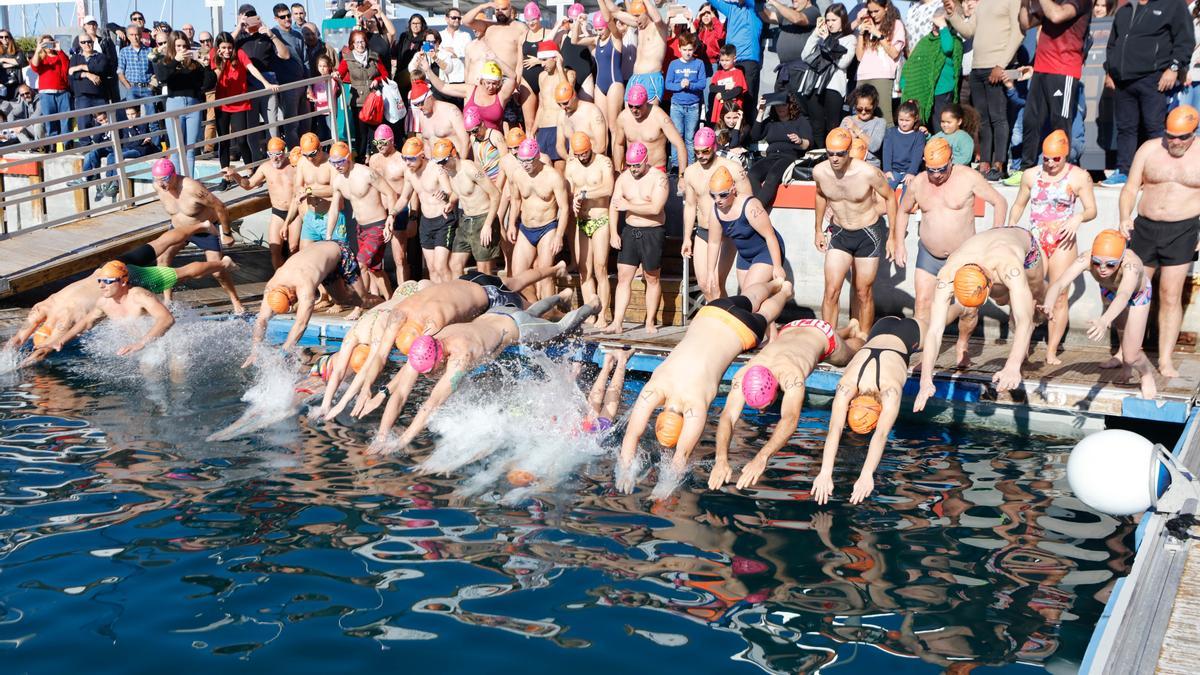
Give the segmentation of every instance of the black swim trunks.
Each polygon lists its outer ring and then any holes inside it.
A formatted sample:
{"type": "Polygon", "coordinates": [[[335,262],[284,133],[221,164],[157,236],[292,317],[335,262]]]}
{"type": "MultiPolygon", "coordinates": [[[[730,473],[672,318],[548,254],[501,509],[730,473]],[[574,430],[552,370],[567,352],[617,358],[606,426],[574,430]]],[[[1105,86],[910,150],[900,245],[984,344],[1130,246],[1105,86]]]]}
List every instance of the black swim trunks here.
{"type": "Polygon", "coordinates": [[[830,224],[830,234],[829,249],[845,251],[855,258],[878,258],[883,256],[888,233],[885,218],[881,217],[873,224],[860,230],[847,230],[837,225],[830,224]]]}
{"type": "Polygon", "coordinates": [[[456,214],[429,218],[420,216],[419,233],[420,248],[427,250],[432,250],[438,248],[451,248],[457,223],[456,214]]]}
{"type": "MultiPolygon", "coordinates": [[[[744,296],[733,296],[714,300],[702,307],[698,317],[718,311],[738,322],[745,329],[739,332],[743,340],[743,349],[749,349],[761,343],[765,337],[769,321],[760,314],[754,312],[751,301],[744,296]]],[[[736,326],[730,325],[736,330],[736,326]]]]}
{"type": "Polygon", "coordinates": [[[665,229],[662,225],[652,227],[626,227],[621,230],[621,248],[617,257],[617,263],[635,266],[641,265],[646,272],[653,272],[660,269],[665,238],[665,229]]]}
{"type": "Polygon", "coordinates": [[[287,218],[288,212],[287,210],[271,207],[271,213],[278,217],[286,222],[287,218]]]}
{"type": "Polygon", "coordinates": [[[157,258],[155,251],[151,245],[147,243],[117,257],[117,260],[126,264],[141,267],[152,267],[157,265],[157,258]]]}
{"type": "Polygon", "coordinates": [[[351,250],[347,244],[343,242],[337,242],[340,252],[340,261],[338,267],[333,270],[327,278],[327,280],[333,280],[342,279],[349,287],[357,282],[360,277],[360,269],[355,252],[351,250]]]}
{"type": "Polygon", "coordinates": [[[476,271],[461,275],[460,280],[472,282],[482,287],[487,295],[489,303],[488,309],[499,307],[508,307],[520,309],[525,309],[525,303],[523,297],[518,293],[509,289],[500,278],[494,275],[480,273],[476,271]]]}
{"type": "Polygon", "coordinates": [[[1156,221],[1139,215],[1135,220],[1128,246],[1140,257],[1147,267],[1161,267],[1187,264],[1197,259],[1196,247],[1200,230],[1200,218],[1196,217],[1176,222],[1156,221]]]}

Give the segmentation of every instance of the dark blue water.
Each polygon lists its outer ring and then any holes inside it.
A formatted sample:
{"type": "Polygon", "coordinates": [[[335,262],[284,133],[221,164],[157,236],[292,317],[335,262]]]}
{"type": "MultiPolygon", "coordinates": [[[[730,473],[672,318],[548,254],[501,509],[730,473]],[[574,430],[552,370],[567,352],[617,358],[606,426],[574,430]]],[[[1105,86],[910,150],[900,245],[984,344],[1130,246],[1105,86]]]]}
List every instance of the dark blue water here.
{"type": "MultiPolygon", "coordinates": [[[[807,499],[828,418],[826,409],[807,410],[788,450],[778,455],[757,490],[710,492],[702,465],[667,502],[649,502],[650,480],[632,497],[613,493],[611,457],[592,462],[554,492],[505,506],[495,490],[468,499],[455,493],[464,476],[416,477],[411,457],[376,459],[361,454],[374,424],[322,426],[297,418],[240,442],[204,443],[204,437],[241,413],[249,376],[225,365],[143,385],[136,376],[83,372],[61,361],[0,387],[0,666],[2,672],[350,672],[375,669],[451,672],[808,672],[835,664],[853,672],[935,672],[984,664],[1005,671],[1076,668],[1113,583],[1132,563],[1132,524],[1091,513],[1069,494],[1064,473],[1068,440],[900,423],[878,474],[876,496],[857,508],[840,501],[820,509],[807,499]]],[[[735,468],[764,441],[776,417],[764,414],[739,427],[735,468]]],[[[838,497],[845,500],[864,453],[850,449],[837,469],[838,497]]],[[[433,442],[426,438],[415,452],[420,458],[433,442]]],[[[700,452],[711,455],[712,430],[700,452]]]]}

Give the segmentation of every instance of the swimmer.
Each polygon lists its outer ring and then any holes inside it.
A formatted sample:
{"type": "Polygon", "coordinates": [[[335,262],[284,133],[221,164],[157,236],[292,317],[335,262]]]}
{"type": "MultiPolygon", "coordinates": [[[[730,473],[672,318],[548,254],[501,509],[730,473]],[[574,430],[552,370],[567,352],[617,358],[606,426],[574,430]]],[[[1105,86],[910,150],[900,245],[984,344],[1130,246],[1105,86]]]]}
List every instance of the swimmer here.
{"type": "Polygon", "coordinates": [[[613,226],[610,233],[610,246],[619,251],[617,258],[618,275],[613,320],[603,331],[608,334],[621,334],[624,329],[624,318],[632,293],[632,283],[637,270],[641,268],[645,286],[645,309],[644,326],[646,333],[657,333],[656,319],[661,295],[660,279],[662,255],[665,237],[666,202],[670,192],[668,179],[664,172],[651,171],[646,146],[636,141],[629,145],[625,158],[626,170],[616,179],[608,209],[608,220],[613,226]]]}
{"type": "Polygon", "coordinates": [[[579,98],[574,87],[566,81],[558,83],[554,90],[555,101],[559,107],[556,123],[558,128],[557,147],[558,152],[563,158],[575,153],[570,150],[570,142],[577,133],[583,133],[589,140],[591,149],[597,154],[604,155],[608,146],[609,135],[603,112],[596,104],[579,98]]]}
{"type": "Polygon", "coordinates": [[[745,405],[762,410],[772,405],[782,390],[780,418],[772,435],[750,462],[743,468],[736,485],[739,490],[755,485],[767,466],[767,462],[774,453],[788,444],[796,429],[803,406],[806,379],[822,361],[837,366],[845,366],[863,345],[867,337],[853,319],[846,328],[836,329],[820,319],[797,319],[780,327],[777,336],[751,358],[734,377],[718,425],[716,443],[716,461],[710,474],[709,489],[716,490],[732,479],[732,470],[727,459],[733,433],[745,405]]]}
{"type": "Polygon", "coordinates": [[[92,310],[80,317],[67,329],[55,332],[51,339],[38,348],[20,365],[24,367],[41,360],[51,351],[59,351],[65,343],[90,329],[103,319],[126,320],[148,315],[155,321],[140,340],[121,347],[115,354],[125,356],[143,350],[148,344],[164,335],[175,323],[174,317],[164,304],[150,291],[131,285],[129,271],[124,263],[114,260],[107,263],[87,279],[99,287],[100,296],[92,310]]]}
{"type": "Polygon", "coordinates": [[[668,29],[655,1],[631,0],[627,6],[627,11],[612,11],[612,19],[637,31],[637,46],[633,72],[627,83],[631,90],[636,86],[642,87],[647,91],[650,104],[657,105],[662,101],[664,94],[664,81],[662,73],[667,44],[668,29]]]}
{"type": "MultiPolygon", "coordinates": [[[[511,0],[492,0],[473,7],[463,15],[462,24],[472,30],[486,46],[491,53],[488,60],[494,60],[501,64],[510,72],[517,73],[521,71],[524,61],[522,48],[527,38],[528,28],[524,24],[514,21],[516,12],[511,5],[511,0]],[[484,19],[484,13],[492,9],[492,20],[484,19]]],[[[517,102],[521,106],[525,128],[535,128],[536,98],[532,89],[525,80],[518,81],[517,102]]]]}
{"type": "Polygon", "coordinates": [[[564,176],[570,189],[572,209],[576,222],[575,240],[581,291],[586,296],[597,295],[600,302],[600,310],[594,319],[602,324],[607,318],[611,290],[607,271],[610,244],[609,207],[614,185],[614,173],[611,159],[595,151],[591,137],[580,130],[572,135],[570,141],[570,153],[564,176]]]}
{"type": "Polygon", "coordinates": [[[629,346],[605,352],[600,372],[590,391],[588,398],[588,411],[583,421],[583,429],[589,433],[604,434],[611,430],[618,413],[624,390],[624,380],[631,351],[629,346]]]}
{"type": "Polygon", "coordinates": [[[1136,152],[1119,200],[1120,230],[1129,239],[1129,247],[1143,262],[1151,278],[1158,270],[1158,370],[1166,379],[1179,376],[1173,360],[1183,316],[1182,298],[1184,287],[1189,284],[1189,269],[1197,256],[1196,251],[1200,238],[1200,176],[1195,168],[1200,162],[1200,146],[1194,143],[1200,112],[1190,105],[1180,105],[1167,115],[1164,136],[1146,141],[1136,152]],[[1131,215],[1136,204],[1138,216],[1135,220],[1131,215]]]}
{"type": "Polygon", "coordinates": [[[34,349],[31,355],[22,361],[21,367],[33,365],[45,359],[50,353],[59,351],[74,334],[67,336],[68,332],[92,313],[101,297],[102,287],[97,281],[101,274],[98,270],[89,276],[74,282],[33,306],[20,329],[6,342],[5,349],[17,350],[28,340],[32,339],[34,349]]]}
{"type": "MultiPolygon", "coordinates": [[[[559,171],[544,161],[542,151],[537,141],[527,137],[519,146],[517,153],[520,169],[509,174],[509,194],[510,198],[506,236],[515,243],[513,257],[513,272],[518,275],[535,266],[545,267],[553,265],[556,257],[562,249],[568,223],[569,205],[565,181],[559,171]]],[[[553,282],[547,279],[537,285],[535,297],[544,299],[555,296],[553,282]]]]}
{"type": "Polygon", "coordinates": [[[298,250],[300,234],[299,225],[287,219],[290,206],[294,198],[295,172],[286,154],[286,145],[282,138],[269,139],[267,151],[268,161],[259,165],[248,180],[231,167],[223,169],[225,178],[237,184],[243,189],[249,191],[266,184],[271,207],[271,214],[268,232],[268,240],[273,268],[278,269],[288,253],[293,253],[298,250]]]}
{"type": "MultiPolygon", "coordinates": [[[[394,144],[394,134],[390,126],[381,123],[376,129],[373,136],[374,153],[368,158],[367,165],[371,170],[382,177],[396,195],[401,195],[405,185],[405,163],[401,154],[394,144]]],[[[396,228],[394,223],[392,236],[390,244],[393,260],[396,266],[397,287],[408,279],[408,269],[406,251],[409,234],[407,227],[396,228]]],[[[393,208],[400,210],[411,205],[396,203],[393,208]]]]}
{"type": "MultiPolygon", "coordinates": [[[[1043,164],[1022,172],[1020,186],[1008,219],[1009,226],[1017,226],[1027,204],[1031,207],[1027,228],[1037,239],[1045,260],[1049,279],[1056,279],[1063,275],[1076,259],[1076,235],[1081,224],[1093,220],[1097,213],[1093,182],[1087,171],[1068,162],[1070,143],[1065,131],[1057,130],[1046,137],[1042,145],[1043,164]]],[[[1045,363],[1052,365],[1062,364],[1057,353],[1068,325],[1068,287],[1060,286],[1060,294],[1054,302],[1053,317],[1049,321],[1045,363]]]]}
{"type": "Polygon", "coordinates": [[[957,301],[964,309],[959,321],[960,331],[972,332],[978,320],[978,309],[990,297],[998,304],[1009,304],[1013,329],[1010,352],[1004,367],[991,378],[998,391],[1009,391],[1022,384],[1021,368],[1027,356],[1036,317],[1036,299],[1044,298],[1045,278],[1042,252],[1035,237],[1025,229],[1006,227],[986,230],[971,237],[950,255],[939,273],[923,348],[920,389],[913,407],[914,412],[920,412],[934,392],[933,376],[951,301],[957,301]]]}
{"type": "MultiPolygon", "coordinates": [[[[881,459],[890,432],[899,414],[903,389],[907,379],[912,355],[921,350],[925,328],[923,323],[915,319],[887,316],[878,320],[869,333],[866,343],[847,365],[836,389],[820,469],[812,487],[812,499],[821,505],[826,504],[833,491],[832,475],[844,428],[848,423],[852,431],[861,435],[871,434],[868,452],[848,503],[859,504],[874,491],[873,475],[881,459]]],[[[930,354],[927,347],[925,357],[930,354]]]]}
{"type": "MultiPolygon", "coordinates": [[[[215,224],[220,224],[220,236],[228,239],[228,245],[233,245],[233,240],[229,215],[225,205],[208,191],[200,182],[177,174],[170,160],[164,157],[152,165],[153,187],[161,204],[170,217],[172,229],[178,229],[188,233],[187,241],[202,249],[206,261],[216,263],[222,260],[222,244],[215,224]]],[[[235,314],[245,312],[231,278],[223,270],[214,274],[219,284],[227,293],[235,314]]],[[[185,243],[179,243],[165,249],[158,258],[161,265],[168,266],[185,243]]]]}
{"type": "Polygon", "coordinates": [[[394,221],[398,211],[396,195],[388,182],[367,166],[352,161],[350,148],[345,142],[336,142],[330,148],[328,162],[333,170],[331,185],[333,192],[329,203],[331,212],[340,214],[344,203],[348,204],[357,222],[357,262],[364,275],[367,293],[387,299],[391,292],[384,268],[385,248],[393,236],[394,221]]]}
{"type": "Polygon", "coordinates": [[[500,192],[477,164],[470,160],[461,158],[448,139],[435,140],[432,153],[434,163],[440,166],[448,178],[453,192],[458,196],[457,230],[453,241],[449,263],[452,275],[459,278],[464,272],[469,258],[474,258],[477,271],[484,274],[494,274],[497,270],[497,261],[501,256],[499,244],[500,237],[495,225],[501,198],[500,192]]]}
{"type": "Polygon", "coordinates": [[[875,308],[873,290],[880,259],[884,255],[888,238],[887,224],[896,220],[896,202],[893,192],[882,172],[870,164],[850,157],[851,134],[847,129],[839,127],[829,132],[826,139],[827,159],[813,168],[813,179],[816,184],[815,227],[815,246],[819,252],[825,253],[825,288],[822,303],[822,319],[834,326],[838,320],[841,290],[848,274],[853,268],[854,298],[852,308],[857,307],[857,319],[860,326],[873,325],[875,308]],[[833,217],[827,233],[825,229],[825,216],[828,209],[833,217]]]}
{"type": "Polygon", "coordinates": [[[675,471],[682,472],[692,451],[703,433],[709,407],[718,393],[723,375],[731,364],[740,354],[761,344],[767,336],[769,328],[792,296],[791,283],[779,280],[747,287],[743,295],[718,299],[702,307],[690,323],[685,336],[653,373],[641,392],[631,412],[619,459],[616,488],[625,494],[631,493],[638,478],[633,465],[639,442],[653,412],[662,407],[655,424],[655,435],[663,448],[676,448],[672,464],[675,471]]]}
{"type": "Polygon", "coordinates": [[[317,135],[311,132],[303,135],[300,140],[301,157],[295,169],[293,191],[294,195],[286,220],[291,223],[301,208],[305,209],[300,237],[300,250],[313,242],[328,240],[347,242],[345,218],[339,212],[332,223],[327,223],[332,189],[333,172],[317,135]]]}
{"type": "MultiPolygon", "coordinates": [[[[649,164],[655,169],[666,175],[668,158],[667,147],[668,142],[675,148],[681,175],[687,167],[685,142],[667,113],[647,100],[647,88],[640,84],[632,84],[626,95],[627,108],[620,112],[613,127],[614,143],[612,156],[615,164],[625,156],[627,144],[639,142],[647,148],[649,164]]],[[[623,171],[624,165],[620,164],[616,168],[623,171]]]]}
{"type": "MultiPolygon", "coordinates": [[[[770,279],[786,280],[786,271],[783,266],[786,260],[782,236],[774,227],[765,206],[750,193],[740,193],[731,172],[723,167],[712,172],[706,189],[714,205],[708,233],[707,250],[720,251],[724,237],[732,240],[737,251],[736,274],[739,289],[765,282],[770,279]]],[[[719,275],[717,269],[719,261],[714,257],[709,260],[708,278],[710,286],[706,296],[719,297],[719,291],[715,286],[719,275]]]]}
{"type": "Polygon", "coordinates": [[[708,186],[714,172],[724,167],[733,178],[737,194],[752,195],[752,188],[745,170],[740,163],[717,155],[716,133],[709,127],[701,127],[696,131],[693,141],[695,161],[681,173],[684,185],[683,240],[681,251],[683,257],[693,259],[692,269],[696,277],[696,283],[709,301],[725,295],[725,281],[733,267],[736,253],[731,239],[724,237],[721,249],[710,251],[708,244],[708,233],[713,224],[714,205],[708,186]],[[716,279],[710,278],[713,261],[716,261],[716,279]]]}
{"type": "Polygon", "coordinates": [[[535,123],[535,137],[541,150],[549,155],[556,170],[563,171],[566,155],[563,151],[566,139],[561,137],[559,123],[560,115],[556,93],[574,93],[574,72],[565,70],[562,66],[562,56],[557,44],[552,40],[545,40],[538,44],[537,58],[541,64],[541,71],[538,75],[539,86],[538,93],[538,105],[535,123]]]}
{"type": "Polygon", "coordinates": [[[263,340],[272,315],[295,312],[295,320],[282,347],[285,351],[294,348],[302,336],[311,318],[318,291],[318,285],[323,285],[340,302],[357,307],[347,319],[358,319],[364,305],[368,307],[378,303],[380,298],[368,294],[361,276],[356,256],[345,243],[334,241],[313,242],[286,260],[265,285],[262,305],[254,326],[252,350],[242,367],[247,367],[253,363],[259,346],[263,340]]]}
{"type": "Polygon", "coordinates": [[[1108,337],[1110,328],[1116,322],[1120,335],[1120,348],[1113,358],[1101,364],[1101,368],[1123,367],[1119,382],[1127,382],[1131,370],[1139,373],[1142,398],[1153,400],[1157,395],[1155,380],[1156,371],[1142,349],[1153,293],[1150,273],[1136,254],[1127,247],[1124,237],[1117,230],[1107,229],[1097,234],[1089,251],[1082,252],[1065,272],[1047,287],[1041,307],[1050,319],[1059,309],[1053,301],[1063,289],[1069,288],[1079,274],[1087,270],[1098,283],[1105,310],[1099,318],[1090,320],[1087,336],[1096,342],[1108,337]]]}
{"type": "MultiPolygon", "coordinates": [[[[458,199],[450,180],[440,166],[427,160],[424,146],[420,138],[410,137],[405,143],[401,151],[405,164],[405,187],[398,197],[397,205],[407,204],[415,192],[419,203],[419,238],[426,269],[430,279],[436,283],[452,279],[449,260],[456,227],[457,203],[458,199]]],[[[410,218],[418,215],[410,213],[410,218]]]]}
{"type": "MultiPolygon", "coordinates": [[[[447,138],[451,140],[460,156],[466,155],[468,147],[468,135],[464,123],[462,111],[454,104],[436,99],[428,82],[414,79],[409,94],[410,107],[413,112],[413,121],[419,130],[419,134],[430,147],[439,138],[447,138]]],[[[426,54],[418,53],[416,64],[427,63],[426,54]]]]}
{"type": "Polygon", "coordinates": [[[573,292],[564,290],[557,295],[538,301],[525,310],[503,306],[493,307],[470,322],[447,326],[435,335],[423,335],[414,341],[408,353],[408,360],[394,379],[393,392],[383,413],[377,436],[368,451],[373,454],[389,453],[405,447],[426,428],[430,417],[457,389],[462,379],[476,368],[495,359],[507,348],[516,344],[538,345],[557,339],[579,327],[586,318],[597,311],[599,305],[593,300],[566,314],[557,323],[539,318],[554,307],[568,303],[573,292]],[[388,440],[388,436],[408,398],[419,374],[439,379],[409,425],[394,446],[388,440]]]}
{"type": "MultiPolygon", "coordinates": [[[[403,353],[407,354],[409,347],[417,337],[436,333],[448,325],[470,321],[486,311],[498,307],[525,308],[526,302],[520,291],[543,279],[563,275],[565,271],[565,263],[559,263],[553,266],[533,269],[512,277],[501,277],[472,272],[452,281],[428,285],[406,302],[392,309],[381,341],[383,345],[394,345],[403,353]]],[[[358,418],[368,414],[385,400],[390,391],[386,389],[372,395],[371,387],[386,363],[387,351],[381,350],[372,354],[363,369],[364,383],[357,390],[357,401],[351,416],[358,418]]],[[[328,420],[338,415],[348,402],[348,397],[344,397],[324,418],[328,420]]]]}

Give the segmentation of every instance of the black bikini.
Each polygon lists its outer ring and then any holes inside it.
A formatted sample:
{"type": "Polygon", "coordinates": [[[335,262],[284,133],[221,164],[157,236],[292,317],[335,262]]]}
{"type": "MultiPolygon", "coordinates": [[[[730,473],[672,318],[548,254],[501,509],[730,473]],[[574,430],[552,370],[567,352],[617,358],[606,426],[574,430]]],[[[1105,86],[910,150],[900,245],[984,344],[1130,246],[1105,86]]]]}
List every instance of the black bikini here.
{"type": "Polygon", "coordinates": [[[900,338],[905,346],[905,351],[892,348],[874,347],[863,346],[869,355],[861,366],[856,386],[860,384],[863,373],[868,365],[874,361],[876,368],[876,389],[881,388],[880,375],[881,366],[880,359],[881,354],[888,352],[894,353],[903,358],[907,366],[912,355],[920,351],[920,326],[914,319],[892,316],[879,318],[873,326],[868,337],[868,341],[879,335],[890,335],[900,338]]]}

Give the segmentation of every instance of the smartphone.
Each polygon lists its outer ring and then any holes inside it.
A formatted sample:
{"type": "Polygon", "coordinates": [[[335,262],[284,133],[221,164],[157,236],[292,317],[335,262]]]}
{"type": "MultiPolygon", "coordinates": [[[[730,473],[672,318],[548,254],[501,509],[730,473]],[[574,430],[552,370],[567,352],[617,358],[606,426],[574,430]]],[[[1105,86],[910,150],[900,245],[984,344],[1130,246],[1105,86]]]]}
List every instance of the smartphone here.
{"type": "Polygon", "coordinates": [[[247,28],[253,27],[257,27],[262,25],[262,21],[261,17],[255,16],[249,16],[251,17],[246,17],[245,24],[247,28]]]}
{"type": "Polygon", "coordinates": [[[433,52],[435,45],[429,42],[422,42],[421,49],[422,52],[427,54],[433,52]]]}

